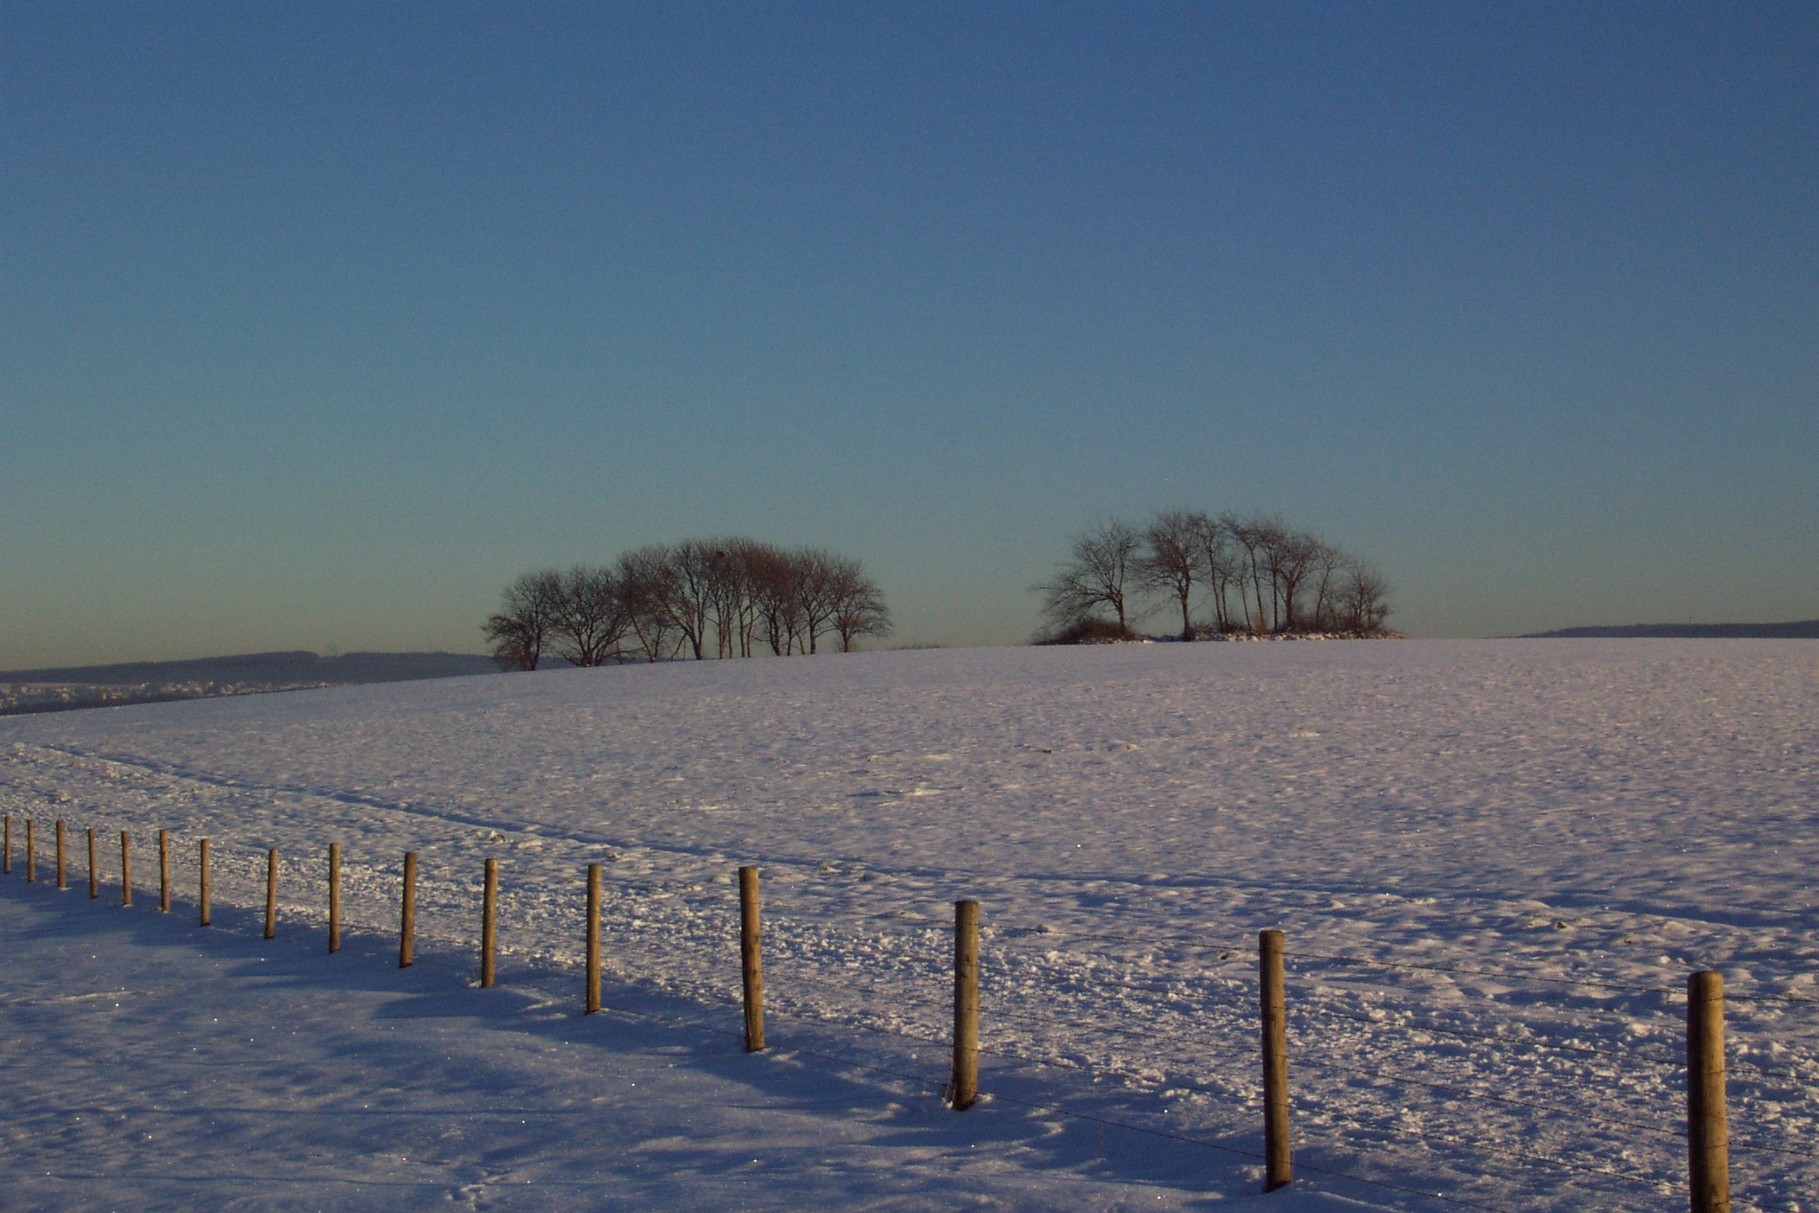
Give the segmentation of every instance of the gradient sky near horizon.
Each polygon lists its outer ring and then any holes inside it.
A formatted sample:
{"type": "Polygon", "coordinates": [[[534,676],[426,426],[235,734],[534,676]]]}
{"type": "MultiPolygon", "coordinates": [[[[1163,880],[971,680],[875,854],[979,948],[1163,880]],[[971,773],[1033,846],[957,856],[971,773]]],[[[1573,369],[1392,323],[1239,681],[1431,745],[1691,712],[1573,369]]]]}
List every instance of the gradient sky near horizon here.
{"type": "Polygon", "coordinates": [[[1493,635],[1591,623],[1762,621],[1819,617],[1819,6],[1811,4],[341,3],[0,3],[0,668],[299,649],[480,649],[479,624],[521,570],[604,559],[641,543],[731,532],[859,556],[887,592],[902,643],[1020,643],[1037,625],[1037,583],[1086,524],[1171,507],[1272,511],[1373,561],[1391,583],[1396,625],[1416,636],[1493,635]]]}

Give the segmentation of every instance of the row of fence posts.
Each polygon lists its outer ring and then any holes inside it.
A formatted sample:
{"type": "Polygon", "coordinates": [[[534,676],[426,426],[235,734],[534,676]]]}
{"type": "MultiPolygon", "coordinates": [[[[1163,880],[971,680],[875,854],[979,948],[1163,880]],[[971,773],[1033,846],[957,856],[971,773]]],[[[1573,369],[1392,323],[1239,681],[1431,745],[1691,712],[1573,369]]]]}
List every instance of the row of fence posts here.
{"type": "MultiPolygon", "coordinates": [[[[1688,983],[1687,1089],[1690,1213],[1730,1213],[1724,1046],[1723,981],[1718,971],[1692,973],[1688,983]]],[[[1285,982],[1285,937],[1281,930],[1263,930],[1259,936],[1259,986],[1265,1151],[1265,1192],[1282,1188],[1292,1181],[1285,982]]],[[[951,1079],[945,1095],[956,1112],[970,1108],[978,1098],[980,903],[974,899],[955,902],[954,1019],[951,1079]]],[[[742,987],[746,1052],[766,1049],[758,868],[747,866],[738,869],[742,987]]],[[[601,948],[602,868],[591,862],[586,871],[585,1014],[601,1011],[601,948]]],[[[488,857],[484,868],[479,986],[494,986],[499,861],[488,857]]],[[[412,850],[403,856],[398,967],[412,966],[418,853],[412,850]]],[[[341,843],[328,850],[328,952],[341,947],[341,843]]],[[[210,842],[206,837],[198,841],[199,926],[211,925],[210,842]]],[[[275,938],[279,851],[267,851],[264,939],[275,938]]],[[[159,829],[160,912],[170,910],[169,835],[159,829]]],[[[121,905],[131,907],[131,857],[129,832],[121,831],[121,905]]],[[[66,890],[65,822],[55,821],[57,888],[66,890]]],[[[12,815],[4,815],[4,836],[0,843],[0,872],[13,872],[12,815]]],[[[90,898],[99,897],[96,830],[87,829],[90,898]]],[[[25,879],[35,882],[34,822],[27,818],[24,837],[25,879]]]]}

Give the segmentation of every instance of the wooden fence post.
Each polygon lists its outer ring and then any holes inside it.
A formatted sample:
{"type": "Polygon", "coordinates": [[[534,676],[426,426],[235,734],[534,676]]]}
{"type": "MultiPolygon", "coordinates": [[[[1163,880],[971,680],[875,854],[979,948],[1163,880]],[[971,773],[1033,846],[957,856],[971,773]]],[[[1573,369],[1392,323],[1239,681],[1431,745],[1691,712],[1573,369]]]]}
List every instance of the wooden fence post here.
{"type": "Polygon", "coordinates": [[[591,1014],[600,1011],[601,959],[600,928],[601,898],[601,865],[597,862],[588,864],[587,876],[585,1013],[591,1014]]]}
{"type": "Polygon", "coordinates": [[[1692,1213],[1729,1213],[1728,1132],[1726,1106],[1722,975],[1715,971],[1701,971],[1689,976],[1687,1054],[1690,1206],[1692,1213]]]}
{"type": "Polygon", "coordinates": [[[34,819],[27,818],[25,825],[25,850],[26,878],[27,882],[35,882],[34,819]]]}
{"type": "Polygon", "coordinates": [[[130,907],[132,903],[132,886],[130,840],[128,831],[121,830],[121,894],[123,907],[130,907]]]}
{"type": "Polygon", "coordinates": [[[199,842],[199,926],[208,927],[211,921],[210,906],[210,876],[209,863],[210,847],[208,838],[201,838],[199,842]]]}
{"type": "Polygon", "coordinates": [[[67,890],[66,860],[65,849],[65,822],[58,818],[55,822],[55,850],[57,886],[59,890],[67,890]]]}
{"type": "Polygon", "coordinates": [[[271,939],[275,937],[277,906],[277,894],[279,855],[277,848],[269,848],[268,853],[268,863],[264,938],[271,939]]]}
{"type": "Polygon", "coordinates": [[[405,854],[403,868],[399,968],[411,967],[413,961],[413,944],[415,917],[415,888],[419,855],[413,851],[405,854]]]}
{"type": "Polygon", "coordinates": [[[160,891],[160,913],[168,913],[170,909],[170,880],[168,834],[167,830],[161,828],[158,833],[159,843],[160,891]]]}
{"type": "Polygon", "coordinates": [[[88,857],[89,895],[91,899],[99,899],[99,877],[97,859],[97,841],[94,827],[88,827],[86,833],[88,857]]]}
{"type": "Polygon", "coordinates": [[[332,954],[338,951],[341,945],[341,898],[340,894],[341,872],[341,848],[338,842],[330,843],[328,857],[328,952],[332,954]]]}
{"type": "Polygon", "coordinates": [[[979,903],[975,900],[960,900],[955,903],[955,941],[954,1022],[951,1105],[956,1112],[970,1108],[977,1099],[978,1086],[979,1016],[978,968],[979,964],[979,903]]]}
{"type": "Polygon", "coordinates": [[[763,1051],[765,1046],[763,979],[762,975],[759,873],[756,867],[746,866],[739,869],[741,921],[741,948],[745,1027],[745,1047],[747,1052],[763,1051]]]}
{"type": "Polygon", "coordinates": [[[1292,1179],[1286,1035],[1286,1008],[1284,986],[1284,934],[1279,930],[1263,930],[1259,938],[1259,967],[1266,1167],[1265,1192],[1289,1185],[1292,1179]]]}
{"type": "Polygon", "coordinates": [[[495,970],[494,963],[496,939],[496,911],[498,880],[498,860],[489,856],[484,865],[481,945],[480,988],[490,988],[494,985],[495,970]]]}

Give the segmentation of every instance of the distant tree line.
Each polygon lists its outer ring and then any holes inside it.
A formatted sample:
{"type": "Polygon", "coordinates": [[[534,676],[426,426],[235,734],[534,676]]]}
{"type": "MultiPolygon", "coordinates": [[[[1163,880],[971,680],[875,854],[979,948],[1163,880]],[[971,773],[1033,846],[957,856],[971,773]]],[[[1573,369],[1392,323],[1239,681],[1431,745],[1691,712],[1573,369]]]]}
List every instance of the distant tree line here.
{"type": "Polygon", "coordinates": [[[1043,595],[1044,630],[1036,637],[1040,644],[1135,637],[1131,624],[1159,608],[1178,614],[1182,639],[1209,634],[1380,633],[1390,612],[1387,583],[1367,564],[1314,535],[1288,527],[1275,515],[1208,514],[1200,511],[1167,510],[1142,527],[1118,519],[1099,523],[1071,539],[1067,558],[1053,579],[1034,588],[1043,595]]]}
{"type": "Polygon", "coordinates": [[[505,669],[532,670],[550,656],[584,668],[629,661],[750,657],[767,649],[776,656],[817,652],[823,637],[836,637],[843,652],[864,636],[889,636],[892,626],[883,595],[858,561],[819,549],[786,549],[742,537],[645,546],[620,555],[613,564],[526,572],[505,588],[502,607],[482,625],[494,660],[505,669]]]}

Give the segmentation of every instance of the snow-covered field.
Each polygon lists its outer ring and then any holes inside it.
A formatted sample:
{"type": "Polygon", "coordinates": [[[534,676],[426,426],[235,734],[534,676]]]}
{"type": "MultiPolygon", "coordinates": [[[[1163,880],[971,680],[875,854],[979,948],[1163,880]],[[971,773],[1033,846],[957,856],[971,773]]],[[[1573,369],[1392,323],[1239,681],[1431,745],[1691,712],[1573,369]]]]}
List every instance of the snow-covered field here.
{"type": "Polygon", "coordinates": [[[578,670],[111,709],[0,721],[0,810],[13,815],[13,874],[0,879],[0,1065],[10,1106],[0,1121],[0,1202],[31,1208],[882,1207],[1639,1210],[1684,1207],[1684,988],[1689,972],[1718,967],[1727,981],[1733,1186],[1738,1209],[1819,1210],[1819,729],[1819,644],[1797,641],[1484,641],[970,650],[578,670]],[[1286,931],[1297,1184],[1262,1196],[1255,956],[1258,929],[1286,931]],[[983,1102],[963,1114],[942,1107],[951,1014],[952,901],[983,901],[983,1102]],[[740,1052],[735,868],[763,869],[770,1052],[740,1052]],[[606,865],[607,1011],[580,1016],[584,871],[606,865]],[[499,987],[474,989],[481,864],[493,855],[503,870],[499,987]],[[398,860],[421,852],[416,966],[396,969],[398,860]],[[324,853],[343,843],[350,944],[325,955],[324,853]],[[195,840],[215,847],[215,926],[195,927],[195,840]],[[284,864],[277,939],[261,939],[266,847],[284,864]],[[156,913],[155,833],[173,837],[173,914],[156,913]],[[56,817],[71,827],[71,889],[56,892],[48,839],[56,817]],[[119,906],[120,830],[134,837],[135,905],[119,906]],[[102,897],[89,899],[85,828],[101,837],[102,897]],[[23,821],[37,833],[37,883],[23,881],[23,821]]]}

